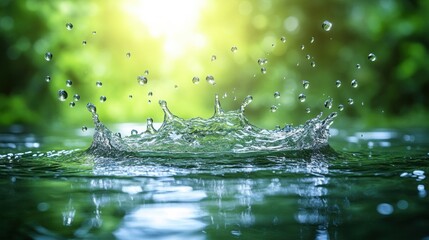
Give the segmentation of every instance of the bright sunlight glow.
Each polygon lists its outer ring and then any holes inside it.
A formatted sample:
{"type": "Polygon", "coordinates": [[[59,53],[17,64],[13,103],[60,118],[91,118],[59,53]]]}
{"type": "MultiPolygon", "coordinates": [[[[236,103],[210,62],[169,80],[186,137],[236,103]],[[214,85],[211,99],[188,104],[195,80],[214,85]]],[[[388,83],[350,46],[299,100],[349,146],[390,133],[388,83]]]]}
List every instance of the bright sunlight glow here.
{"type": "Polygon", "coordinates": [[[189,49],[196,45],[201,47],[201,37],[193,38],[200,35],[196,31],[201,12],[206,2],[202,0],[137,0],[130,3],[125,6],[126,11],[132,15],[142,23],[152,37],[164,39],[164,51],[172,57],[179,57],[185,49],[189,49]],[[191,39],[199,39],[199,42],[193,43],[191,39]]]}

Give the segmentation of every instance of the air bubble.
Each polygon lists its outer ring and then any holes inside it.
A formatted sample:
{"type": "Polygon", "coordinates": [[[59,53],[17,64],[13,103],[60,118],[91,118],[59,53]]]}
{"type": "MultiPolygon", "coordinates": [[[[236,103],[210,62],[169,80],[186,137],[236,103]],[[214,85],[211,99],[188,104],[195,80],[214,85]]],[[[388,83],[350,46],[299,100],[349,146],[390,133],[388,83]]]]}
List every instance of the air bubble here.
{"type": "Polygon", "coordinates": [[[46,61],[51,61],[53,57],[53,54],[50,52],[46,52],[44,57],[46,61]]]}
{"type": "Polygon", "coordinates": [[[45,80],[46,82],[50,82],[51,81],[51,77],[49,75],[45,77],[45,80]]]}
{"type": "Polygon", "coordinates": [[[68,95],[68,93],[64,90],[62,89],[58,91],[58,99],[61,101],[65,101],[67,99],[68,95]]]}
{"type": "Polygon", "coordinates": [[[73,24],[71,23],[66,23],[66,29],[68,30],[72,30],[73,28],[73,24]]]}
{"type": "Polygon", "coordinates": [[[144,85],[147,84],[148,80],[147,77],[143,76],[139,76],[138,75],[137,80],[140,85],[144,85]]]}
{"type": "Polygon", "coordinates": [[[336,86],[338,89],[341,85],[341,81],[340,80],[336,80],[336,86]]]}
{"type": "Polygon", "coordinates": [[[309,81],[305,80],[302,81],[302,82],[304,89],[308,89],[309,87],[309,81]]]}
{"type": "Polygon", "coordinates": [[[106,96],[100,96],[99,100],[100,98],[100,102],[104,102],[108,99],[107,98],[106,96]]]}
{"type": "Polygon", "coordinates": [[[206,80],[209,84],[214,85],[216,84],[214,77],[212,75],[208,75],[206,78],[206,80]]]}
{"type": "Polygon", "coordinates": [[[376,61],[376,55],[374,53],[369,53],[368,58],[368,59],[373,62],[376,61]]]}
{"type": "Polygon", "coordinates": [[[236,51],[237,53],[238,48],[236,46],[232,46],[231,48],[231,52],[235,53],[236,51]]]}
{"type": "Polygon", "coordinates": [[[358,87],[358,83],[356,79],[354,79],[351,81],[351,85],[353,88],[357,88],[358,87]]]}
{"type": "Polygon", "coordinates": [[[332,23],[326,20],[322,23],[322,29],[326,31],[330,31],[333,25],[332,23]]]}
{"type": "Polygon", "coordinates": [[[101,81],[97,81],[96,84],[97,87],[102,87],[102,85],[103,85],[101,81]]]}
{"type": "Polygon", "coordinates": [[[192,82],[195,84],[198,84],[200,81],[199,77],[196,77],[196,76],[192,78],[192,82]]]}
{"type": "Polygon", "coordinates": [[[72,80],[66,80],[66,85],[67,87],[71,87],[73,83],[72,80]]]}
{"type": "Polygon", "coordinates": [[[73,99],[75,100],[73,101],[77,101],[76,102],[80,100],[80,95],[78,94],[74,94],[73,99]]]}
{"type": "Polygon", "coordinates": [[[302,93],[300,94],[299,94],[298,98],[300,102],[305,102],[306,100],[306,95],[302,93]]]}
{"type": "Polygon", "coordinates": [[[279,99],[280,98],[280,94],[277,90],[275,93],[274,91],[274,98],[279,99]]]}

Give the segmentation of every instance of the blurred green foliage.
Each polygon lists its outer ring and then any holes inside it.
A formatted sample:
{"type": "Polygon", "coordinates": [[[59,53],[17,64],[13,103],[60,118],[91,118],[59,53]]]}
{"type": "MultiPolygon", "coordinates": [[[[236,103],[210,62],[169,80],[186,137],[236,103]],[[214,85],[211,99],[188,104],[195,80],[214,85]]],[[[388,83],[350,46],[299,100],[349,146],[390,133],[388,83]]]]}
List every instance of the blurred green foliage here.
{"type": "Polygon", "coordinates": [[[0,47],[2,51],[0,79],[0,125],[22,124],[40,126],[91,125],[91,118],[85,107],[87,102],[94,102],[104,122],[144,122],[146,118],[153,117],[156,122],[162,121],[162,112],[157,103],[160,99],[166,100],[173,113],[184,118],[212,116],[215,93],[219,95],[225,110],[237,109],[246,95],[252,95],[255,99],[246,110],[247,117],[256,125],[269,128],[290,123],[299,124],[321,112],[337,111],[339,103],[345,106],[335,124],[340,127],[348,127],[350,123],[376,127],[399,126],[427,126],[429,101],[427,96],[429,88],[429,64],[427,60],[429,43],[429,1],[368,0],[364,1],[235,0],[224,2],[211,0],[159,1],[79,1],[1,0],[0,5],[0,47]],[[64,89],[69,93],[66,101],[58,101],[59,89],[64,89]],[[75,93],[82,97],[73,109],[69,106],[75,93]],[[326,19],[333,24],[331,31],[325,31],[321,25],[326,19]],[[138,85],[137,76],[146,76],[149,82],[144,85],[138,85]],[[324,101],[333,98],[333,109],[325,109],[324,101]],[[216,85],[208,84],[205,79],[209,75],[214,76],[216,85]],[[43,56],[49,51],[53,53],[53,59],[47,62],[43,56]],[[378,56],[375,62],[368,60],[369,52],[378,56]],[[307,96],[305,103],[298,100],[300,92],[307,96]],[[357,79],[359,87],[351,88],[351,80],[357,79]],[[303,80],[309,81],[310,85],[306,90],[302,85],[303,80]],[[258,59],[267,59],[266,65],[258,65],[258,59]],[[199,85],[192,82],[193,77],[200,77],[199,85]],[[343,86],[336,88],[335,80],[341,80],[343,86]],[[69,78],[74,84],[68,88],[65,83],[69,78]],[[98,100],[103,94],[108,100],[102,103],[98,100]],[[65,23],[72,23],[74,27],[68,31],[65,23]],[[273,94],[277,91],[282,95],[277,100],[273,94]],[[346,103],[350,97],[354,100],[353,106],[346,103]],[[270,111],[272,105],[277,105],[277,112],[270,111]],[[103,87],[96,87],[96,81],[102,81],[103,87]],[[48,74],[52,78],[49,83],[44,80],[48,74]],[[234,46],[238,47],[236,53],[230,49],[234,46]],[[265,74],[260,71],[262,67],[266,68],[265,74]]]}

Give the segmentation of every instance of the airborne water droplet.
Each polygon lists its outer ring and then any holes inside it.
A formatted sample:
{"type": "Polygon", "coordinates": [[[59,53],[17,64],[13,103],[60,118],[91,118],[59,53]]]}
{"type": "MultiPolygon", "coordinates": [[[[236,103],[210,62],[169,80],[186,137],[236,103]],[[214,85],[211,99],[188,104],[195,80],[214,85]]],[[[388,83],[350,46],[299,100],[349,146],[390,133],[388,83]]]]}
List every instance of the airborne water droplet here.
{"type": "Polygon", "coordinates": [[[82,129],[81,127],[82,132],[86,132],[87,131],[87,127],[86,126],[82,126],[82,129]]]}
{"type": "Polygon", "coordinates": [[[66,85],[67,87],[71,87],[73,83],[72,84],[72,80],[66,80],[66,85]]]}
{"type": "Polygon", "coordinates": [[[241,105],[241,112],[244,112],[246,106],[250,104],[253,100],[253,97],[251,95],[247,95],[249,96],[246,96],[242,104],[241,105]]]}
{"type": "Polygon", "coordinates": [[[354,103],[354,100],[351,98],[348,99],[348,104],[351,105],[354,103]]]}
{"type": "Polygon", "coordinates": [[[308,107],[305,109],[306,113],[310,113],[311,111],[312,110],[308,107]]]}
{"type": "Polygon", "coordinates": [[[315,39],[314,37],[311,37],[310,43],[314,43],[315,39]]]}
{"type": "Polygon", "coordinates": [[[302,81],[302,82],[304,89],[308,89],[309,87],[309,81],[305,80],[302,81]]]}
{"type": "Polygon", "coordinates": [[[356,68],[359,69],[361,68],[361,65],[360,64],[356,64],[356,68]]]}
{"type": "Polygon", "coordinates": [[[97,81],[96,84],[97,87],[102,87],[102,85],[103,85],[101,81],[97,81]]]}
{"type": "Polygon", "coordinates": [[[336,80],[336,86],[338,89],[341,85],[341,81],[340,80],[336,80]]]}
{"type": "Polygon", "coordinates": [[[212,55],[211,57],[211,61],[215,61],[217,59],[216,55],[212,55]]]}
{"type": "Polygon", "coordinates": [[[149,75],[149,70],[145,70],[144,73],[145,75],[149,75]]]}
{"type": "Polygon", "coordinates": [[[280,94],[277,90],[274,94],[274,98],[279,99],[280,98],[280,94]]]}
{"type": "Polygon", "coordinates": [[[92,113],[96,113],[96,106],[95,105],[91,103],[87,103],[86,107],[88,111],[92,113]]]}
{"type": "Polygon", "coordinates": [[[75,101],[74,103],[73,101],[69,103],[69,105],[71,108],[75,107],[75,101]]]}
{"type": "Polygon", "coordinates": [[[50,82],[51,81],[51,77],[49,75],[45,77],[45,80],[46,82],[50,82]]]}
{"type": "Polygon", "coordinates": [[[73,24],[71,23],[66,23],[66,29],[68,30],[72,30],[73,28],[73,24]]]}
{"type": "Polygon", "coordinates": [[[131,53],[129,52],[127,52],[126,55],[127,58],[130,58],[131,57],[131,53]]]}
{"type": "Polygon", "coordinates": [[[148,93],[148,97],[152,97],[153,96],[153,92],[151,91],[149,92],[148,93]]]}
{"type": "Polygon", "coordinates": [[[214,85],[216,84],[214,77],[212,75],[208,75],[206,78],[206,80],[209,84],[214,85]]]}
{"type": "Polygon", "coordinates": [[[281,42],[286,43],[286,37],[283,36],[280,38],[281,42]]]}
{"type": "Polygon", "coordinates": [[[338,109],[340,110],[338,111],[343,111],[344,109],[344,105],[343,104],[339,104],[338,109]]]}
{"type": "Polygon", "coordinates": [[[267,71],[265,67],[262,67],[261,69],[261,73],[264,74],[266,74],[267,71]]]}
{"type": "Polygon", "coordinates": [[[104,102],[108,99],[107,98],[106,96],[100,96],[100,102],[104,102]]]}
{"type": "Polygon", "coordinates": [[[272,105],[270,109],[271,112],[276,112],[278,108],[276,105],[272,105]]]}
{"type": "Polygon", "coordinates": [[[74,94],[73,99],[74,97],[74,101],[76,101],[76,102],[80,100],[80,95],[78,94],[74,94]]]}
{"type": "Polygon", "coordinates": [[[376,59],[376,55],[373,53],[369,53],[368,58],[370,61],[374,62],[376,59]]]}
{"type": "Polygon", "coordinates": [[[192,78],[192,82],[195,84],[198,84],[200,81],[199,77],[196,77],[196,76],[192,78]]]}
{"type": "Polygon", "coordinates": [[[334,99],[330,98],[328,99],[324,102],[325,109],[326,108],[331,109],[332,108],[332,104],[333,100],[334,99]]]}
{"type": "Polygon", "coordinates": [[[67,99],[68,95],[68,93],[64,90],[62,89],[58,91],[58,99],[61,101],[65,101],[67,99]]]}
{"type": "Polygon", "coordinates": [[[86,45],[87,43],[86,39],[85,41],[84,39],[82,42],[82,45],[86,45]]]}
{"type": "Polygon", "coordinates": [[[326,20],[322,23],[322,26],[323,30],[328,31],[330,31],[332,27],[332,23],[326,20]]]}
{"type": "Polygon", "coordinates": [[[298,98],[300,102],[305,102],[306,100],[306,95],[302,93],[300,94],[299,94],[298,98]]]}
{"type": "Polygon", "coordinates": [[[131,130],[131,135],[134,136],[138,134],[138,131],[134,129],[131,130]]]}
{"type": "Polygon", "coordinates": [[[262,66],[263,65],[267,64],[268,62],[269,61],[265,58],[259,58],[257,62],[258,62],[258,64],[262,66]]]}
{"type": "Polygon", "coordinates": [[[358,87],[358,83],[356,79],[354,79],[351,81],[351,85],[353,88],[357,88],[358,87]]]}
{"type": "Polygon", "coordinates": [[[51,61],[53,57],[53,54],[50,52],[46,52],[44,57],[46,61],[51,61]]]}
{"type": "Polygon", "coordinates": [[[133,98],[133,95],[131,94],[129,94],[128,98],[131,99],[133,98]]]}
{"type": "Polygon", "coordinates": [[[148,80],[147,77],[143,76],[139,76],[138,75],[137,80],[140,85],[144,85],[147,84],[148,80]]]}
{"type": "Polygon", "coordinates": [[[311,61],[311,64],[310,62],[311,67],[315,67],[316,65],[317,64],[313,61],[311,61]]]}
{"type": "Polygon", "coordinates": [[[236,51],[237,53],[238,48],[236,46],[232,46],[231,48],[231,52],[235,53],[236,51]]]}

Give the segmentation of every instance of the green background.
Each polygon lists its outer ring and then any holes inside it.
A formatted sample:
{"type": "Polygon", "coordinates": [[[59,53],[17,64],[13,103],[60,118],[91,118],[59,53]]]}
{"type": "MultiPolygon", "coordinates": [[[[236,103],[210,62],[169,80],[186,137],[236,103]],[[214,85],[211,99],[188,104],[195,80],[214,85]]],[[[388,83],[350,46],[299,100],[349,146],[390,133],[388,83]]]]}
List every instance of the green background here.
{"type": "Polygon", "coordinates": [[[2,54],[0,58],[0,126],[8,127],[17,124],[40,128],[91,125],[91,117],[85,108],[87,101],[96,104],[101,120],[109,123],[132,122],[145,122],[149,116],[159,123],[164,118],[157,101],[164,99],[173,113],[183,118],[201,117],[208,118],[213,114],[214,95],[219,94],[224,110],[236,110],[247,95],[253,95],[253,101],[246,109],[246,115],[254,125],[269,128],[291,124],[298,125],[322,112],[326,115],[344,105],[334,126],[344,129],[351,126],[374,127],[405,127],[428,126],[429,109],[428,90],[429,63],[427,56],[429,41],[429,1],[414,1],[374,0],[360,1],[331,0],[327,1],[275,0],[241,1],[177,1],[181,4],[163,1],[155,7],[144,1],[78,1],[0,0],[0,46],[2,54]],[[65,89],[69,95],[65,102],[57,100],[59,89],[65,89]],[[75,93],[81,96],[74,108],[68,107],[75,93]],[[148,84],[138,85],[137,76],[147,76],[148,84]],[[326,19],[334,25],[326,32],[321,25],[326,19]],[[215,78],[216,84],[211,86],[205,79],[209,74],[215,78]],[[333,103],[331,110],[324,107],[324,102],[332,97],[333,103]],[[53,58],[50,62],[44,59],[45,52],[52,52],[53,58]],[[300,102],[297,96],[303,92],[307,97],[305,102],[300,102]],[[302,80],[310,81],[309,89],[303,89],[302,80]],[[368,53],[376,54],[376,61],[369,61],[368,53]],[[358,88],[351,87],[352,78],[358,80],[358,88]],[[257,61],[264,57],[268,62],[262,66],[257,61]],[[199,85],[192,82],[192,77],[200,77],[199,85]],[[343,86],[336,88],[335,80],[341,80],[343,86]],[[69,78],[74,84],[68,88],[65,83],[69,78]],[[70,31],[65,26],[70,22],[74,27],[70,31]],[[99,99],[102,95],[108,98],[102,104],[99,99]],[[346,103],[350,97],[354,100],[353,106],[346,103]],[[44,80],[48,74],[52,78],[49,83],[44,80]],[[274,113],[270,109],[274,104],[278,108],[274,113]],[[101,88],[96,86],[97,81],[104,83],[101,88]],[[265,75],[260,71],[263,66],[267,69],[265,75]],[[230,51],[233,46],[238,47],[236,52],[230,51]],[[273,97],[277,90],[281,98],[273,97]]]}

